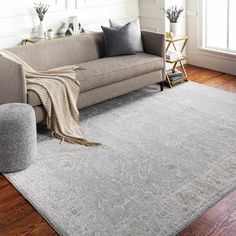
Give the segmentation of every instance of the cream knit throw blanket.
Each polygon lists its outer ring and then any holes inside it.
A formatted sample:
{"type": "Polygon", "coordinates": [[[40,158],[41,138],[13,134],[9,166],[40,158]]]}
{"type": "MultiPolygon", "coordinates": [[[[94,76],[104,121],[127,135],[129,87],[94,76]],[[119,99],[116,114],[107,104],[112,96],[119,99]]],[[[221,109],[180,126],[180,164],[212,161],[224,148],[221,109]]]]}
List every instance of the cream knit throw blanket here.
{"type": "Polygon", "coordinates": [[[35,70],[16,55],[9,51],[5,50],[1,50],[0,55],[23,66],[26,78],[27,86],[27,90],[31,90],[37,93],[41,100],[44,107],[47,112],[47,128],[52,130],[52,136],[60,139],[60,140],[75,144],[81,144],[87,146],[96,146],[100,143],[92,142],[88,141],[85,137],[79,125],[80,121],[79,116],[79,112],[77,108],[77,103],[80,91],[80,85],[76,77],[76,71],[82,69],[78,66],[69,66],[65,68],[61,69],[57,69],[44,71],[37,71],[35,70]]]}

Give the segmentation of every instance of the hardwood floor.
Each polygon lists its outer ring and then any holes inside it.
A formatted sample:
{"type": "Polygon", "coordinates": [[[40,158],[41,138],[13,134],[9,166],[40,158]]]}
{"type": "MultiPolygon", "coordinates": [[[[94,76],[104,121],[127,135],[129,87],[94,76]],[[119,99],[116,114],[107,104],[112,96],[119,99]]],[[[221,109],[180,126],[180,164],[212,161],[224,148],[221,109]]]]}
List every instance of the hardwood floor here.
{"type": "Polygon", "coordinates": [[[37,212],[31,205],[28,201],[24,199],[22,195],[17,191],[3,175],[0,175],[0,236],[12,236],[25,235],[52,236],[57,234],[37,212]]]}
{"type": "MultiPolygon", "coordinates": [[[[24,235],[47,236],[53,236],[57,234],[52,228],[23,197],[10,183],[4,176],[0,174],[0,236],[13,236],[24,235]]],[[[223,235],[228,236],[236,236],[236,190],[235,190],[210,209],[181,232],[177,236],[219,236],[223,235]]],[[[189,79],[196,82],[228,91],[236,93],[236,76],[229,75],[189,65],[187,65],[186,69],[190,78],[189,79]]]]}
{"type": "Polygon", "coordinates": [[[182,231],[182,232],[177,235],[180,236],[235,236],[236,234],[236,190],[232,192],[226,197],[219,202],[212,208],[207,211],[201,217],[196,220],[182,231]]]}
{"type": "Polygon", "coordinates": [[[209,86],[213,87],[227,91],[236,93],[236,76],[210,70],[203,68],[193,66],[189,65],[186,65],[186,70],[188,74],[189,78],[189,80],[203,84],[209,86]]]}

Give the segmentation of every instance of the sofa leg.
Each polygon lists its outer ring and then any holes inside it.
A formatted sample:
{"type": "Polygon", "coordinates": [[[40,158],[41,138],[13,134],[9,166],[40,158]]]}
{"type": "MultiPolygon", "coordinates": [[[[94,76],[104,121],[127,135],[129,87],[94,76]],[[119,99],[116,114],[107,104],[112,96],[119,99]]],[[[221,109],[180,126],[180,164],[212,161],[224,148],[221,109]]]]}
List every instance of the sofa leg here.
{"type": "Polygon", "coordinates": [[[161,91],[165,90],[164,89],[164,82],[163,80],[160,84],[161,91]]]}

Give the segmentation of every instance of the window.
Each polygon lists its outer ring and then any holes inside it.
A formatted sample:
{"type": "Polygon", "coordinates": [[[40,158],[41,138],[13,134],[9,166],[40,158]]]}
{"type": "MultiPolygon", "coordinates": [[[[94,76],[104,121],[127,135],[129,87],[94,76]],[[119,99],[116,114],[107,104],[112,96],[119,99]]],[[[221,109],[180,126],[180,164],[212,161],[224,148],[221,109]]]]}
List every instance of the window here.
{"type": "Polygon", "coordinates": [[[202,0],[203,4],[203,20],[205,32],[203,36],[203,41],[205,49],[206,48],[229,52],[236,52],[236,30],[235,26],[236,22],[236,12],[235,14],[236,6],[236,0],[202,0]]]}

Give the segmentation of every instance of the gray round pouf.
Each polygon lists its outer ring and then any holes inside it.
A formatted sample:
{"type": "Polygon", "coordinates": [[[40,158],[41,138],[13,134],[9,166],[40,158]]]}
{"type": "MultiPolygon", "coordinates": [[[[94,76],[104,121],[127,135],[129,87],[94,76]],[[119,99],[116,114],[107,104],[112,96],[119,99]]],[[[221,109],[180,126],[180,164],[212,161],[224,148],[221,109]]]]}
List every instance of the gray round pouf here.
{"type": "Polygon", "coordinates": [[[0,105],[0,172],[7,173],[19,171],[28,168],[37,153],[37,147],[36,124],[35,113],[33,109],[30,105],[26,104],[18,103],[12,103],[8,104],[0,105]]]}

